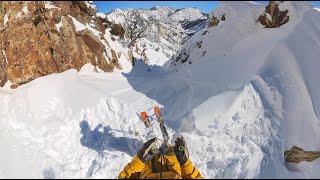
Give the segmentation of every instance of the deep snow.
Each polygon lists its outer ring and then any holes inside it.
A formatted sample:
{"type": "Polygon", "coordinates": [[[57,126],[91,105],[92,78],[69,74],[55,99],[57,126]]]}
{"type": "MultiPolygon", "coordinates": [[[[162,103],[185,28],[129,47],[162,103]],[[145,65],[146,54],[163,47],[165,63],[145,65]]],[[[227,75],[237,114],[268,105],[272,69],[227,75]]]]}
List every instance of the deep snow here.
{"type": "MultiPolygon", "coordinates": [[[[233,14],[226,13],[226,21],[215,28],[209,28],[206,35],[197,34],[185,45],[192,64],[178,64],[168,69],[155,65],[147,67],[138,60],[133,69],[126,59],[125,50],[118,42],[110,43],[110,48],[115,48],[122,53],[120,60],[124,70],[111,73],[95,73],[92,65],[87,64],[79,72],[72,70],[39,78],[14,90],[9,89],[9,83],[0,90],[0,142],[5,145],[0,147],[0,178],[115,178],[146,139],[147,131],[139,117],[140,111],[146,111],[153,117],[153,106],[161,106],[172,144],[177,136],[183,135],[187,141],[191,160],[206,178],[312,178],[319,177],[320,159],[313,162],[302,162],[297,165],[284,163],[283,152],[296,145],[306,150],[318,150],[320,146],[320,129],[319,122],[320,102],[318,76],[320,39],[319,12],[308,4],[300,2],[284,2],[280,7],[290,9],[290,22],[279,29],[265,29],[253,19],[263,12],[264,6],[248,2],[225,2],[213,12],[219,17],[225,11],[233,14]],[[202,48],[189,48],[202,39],[202,48]],[[240,22],[236,17],[244,17],[240,22]],[[202,57],[203,50],[208,52],[202,57]],[[137,130],[139,135],[134,135],[137,130]]],[[[154,123],[155,133],[161,137],[157,124],[154,123]]],[[[106,31],[105,38],[110,42],[110,35],[106,31]]]]}

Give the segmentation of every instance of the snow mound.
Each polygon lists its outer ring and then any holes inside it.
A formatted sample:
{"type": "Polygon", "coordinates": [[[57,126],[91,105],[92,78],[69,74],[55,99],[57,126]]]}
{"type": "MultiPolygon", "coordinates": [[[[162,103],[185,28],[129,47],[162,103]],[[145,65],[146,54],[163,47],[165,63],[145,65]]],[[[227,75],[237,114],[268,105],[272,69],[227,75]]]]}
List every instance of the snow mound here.
{"type": "Polygon", "coordinates": [[[1,93],[1,131],[0,142],[6,144],[1,150],[1,159],[6,159],[0,165],[2,170],[1,177],[15,178],[24,177],[32,178],[36,177],[41,178],[76,178],[91,177],[93,172],[98,174],[101,170],[108,172],[106,177],[115,178],[120,169],[131,159],[132,154],[136,149],[131,150],[128,144],[136,142],[141,145],[139,139],[130,139],[122,136],[129,129],[128,125],[124,130],[124,125],[129,122],[141,122],[135,113],[130,110],[130,106],[122,101],[112,97],[107,93],[89,86],[79,78],[77,70],[69,70],[63,73],[48,75],[48,76],[36,79],[11,95],[1,93]],[[111,162],[119,162],[116,166],[111,164],[111,162]]]}

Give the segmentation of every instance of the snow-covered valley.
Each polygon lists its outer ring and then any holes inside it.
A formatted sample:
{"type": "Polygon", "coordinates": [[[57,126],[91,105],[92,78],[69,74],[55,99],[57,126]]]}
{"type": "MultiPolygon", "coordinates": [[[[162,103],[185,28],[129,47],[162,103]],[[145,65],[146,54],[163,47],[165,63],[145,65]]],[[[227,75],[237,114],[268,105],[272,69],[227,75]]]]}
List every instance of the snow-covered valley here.
{"type": "MultiPolygon", "coordinates": [[[[16,89],[11,89],[8,81],[5,86],[0,88],[0,173],[0,178],[115,178],[147,139],[144,125],[139,116],[141,111],[145,111],[154,117],[153,108],[157,104],[162,110],[172,144],[177,136],[183,135],[187,141],[190,158],[205,178],[319,178],[320,159],[311,162],[289,163],[285,161],[284,152],[294,146],[310,151],[320,151],[320,85],[318,81],[320,62],[320,10],[304,2],[284,2],[279,5],[280,9],[289,9],[290,21],[281,27],[268,29],[257,23],[256,19],[263,11],[265,6],[250,2],[224,2],[212,12],[220,18],[225,12],[226,20],[215,27],[208,27],[199,31],[189,39],[181,49],[188,57],[186,63],[178,58],[171,59],[162,66],[163,62],[148,66],[138,59],[133,68],[127,59],[127,48],[110,39],[110,33],[106,31],[105,38],[110,42],[110,47],[122,53],[120,60],[123,69],[111,73],[95,72],[93,64],[85,64],[79,72],[74,69],[41,77],[20,86],[16,89]],[[237,17],[243,17],[239,22],[237,17]],[[201,40],[201,47],[197,46],[201,40]]],[[[160,131],[155,123],[155,130],[161,138],[160,131]]]]}

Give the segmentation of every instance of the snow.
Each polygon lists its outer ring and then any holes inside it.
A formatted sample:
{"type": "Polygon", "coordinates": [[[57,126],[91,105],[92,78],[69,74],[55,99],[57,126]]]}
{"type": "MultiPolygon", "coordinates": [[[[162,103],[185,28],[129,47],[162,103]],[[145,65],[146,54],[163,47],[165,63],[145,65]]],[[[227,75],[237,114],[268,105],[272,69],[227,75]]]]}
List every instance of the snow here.
{"type": "Polygon", "coordinates": [[[25,16],[26,15],[30,12],[28,10],[27,4],[23,4],[25,5],[22,10],[25,16]]]}
{"type": "MultiPolygon", "coordinates": [[[[86,25],[85,25],[77,20],[77,19],[69,15],[67,16],[71,17],[74,24],[75,25],[75,29],[77,32],[80,31],[87,29],[91,31],[95,37],[96,35],[98,38],[100,33],[101,35],[101,32],[97,30],[90,26],[90,24],[86,23],[86,25]]],[[[61,20],[60,22],[56,24],[57,29],[61,30],[60,29],[60,27],[64,26],[63,25],[61,20]]]]}
{"type": "Polygon", "coordinates": [[[3,24],[4,26],[9,20],[8,19],[8,15],[7,13],[4,17],[3,24]]]}
{"type": "Polygon", "coordinates": [[[75,18],[69,15],[67,16],[71,17],[73,22],[75,26],[76,31],[81,31],[87,28],[87,26],[86,26],[80,22],[75,18]]]}
{"type": "MultiPolygon", "coordinates": [[[[280,28],[266,29],[255,22],[255,17],[263,12],[264,6],[249,2],[224,2],[212,13],[220,18],[226,12],[226,21],[214,28],[210,27],[195,34],[183,47],[189,57],[191,64],[178,61],[176,66],[170,63],[159,66],[155,56],[159,56],[159,61],[165,58],[146,47],[146,53],[152,57],[149,67],[137,60],[133,68],[128,60],[128,49],[121,40],[112,41],[110,32],[106,30],[103,43],[108,57],[112,48],[122,55],[118,58],[123,69],[110,73],[96,72],[91,64],[84,65],[79,72],[73,69],[39,78],[16,89],[10,89],[10,80],[0,90],[0,143],[5,144],[0,150],[0,178],[117,178],[118,174],[131,159],[141,145],[147,138],[147,131],[139,117],[140,111],[147,111],[151,116],[156,135],[160,137],[158,125],[154,122],[153,106],[157,105],[162,109],[168,132],[171,137],[170,143],[174,143],[175,138],[181,135],[185,137],[189,150],[190,158],[205,178],[314,178],[319,177],[320,160],[296,164],[284,163],[283,152],[297,146],[306,150],[316,151],[320,149],[320,86],[318,82],[319,73],[320,39],[319,11],[303,2],[283,2],[280,9],[287,8],[290,14],[290,21],[280,28]],[[202,40],[201,49],[195,45],[202,40]],[[134,135],[137,130],[140,135],[134,135]],[[203,36],[205,30],[209,31],[203,36]]],[[[90,25],[78,25],[78,29],[85,28],[90,25]]]]}
{"type": "Polygon", "coordinates": [[[96,16],[103,18],[104,18],[108,17],[103,13],[99,12],[100,13],[96,13],[96,16]]]}
{"type": "Polygon", "coordinates": [[[16,90],[12,90],[10,86],[12,85],[12,82],[9,80],[7,80],[7,81],[3,87],[1,88],[0,92],[7,93],[9,94],[15,91],[16,90]]]}
{"type": "Polygon", "coordinates": [[[109,13],[107,16],[107,17],[109,21],[123,24],[127,22],[126,21],[125,18],[123,14],[115,14],[120,11],[121,11],[120,9],[116,10],[118,9],[111,11],[115,13],[109,13]]]}
{"type": "MultiPolygon", "coordinates": [[[[148,10],[142,9],[134,10],[125,9],[127,10],[116,9],[111,11],[107,16],[109,20],[115,23],[120,24],[124,27],[127,32],[129,32],[129,24],[136,20],[138,28],[149,27],[144,32],[139,39],[136,40],[133,51],[138,51],[137,56],[133,55],[136,59],[140,58],[144,50],[150,65],[156,65],[161,66],[173,56],[179,50],[181,46],[192,34],[205,27],[207,16],[202,13],[199,9],[193,8],[173,9],[175,8],[156,6],[148,10]]],[[[128,43],[131,40],[126,39],[128,43]]]]}
{"type": "Polygon", "coordinates": [[[89,7],[93,9],[96,10],[96,5],[93,4],[93,1],[85,1],[85,2],[88,8],[89,7]]]}
{"type": "Polygon", "coordinates": [[[200,16],[202,19],[206,19],[206,18],[200,10],[195,8],[185,8],[180,10],[179,10],[176,12],[170,15],[169,17],[173,19],[171,20],[178,21],[183,21],[187,20],[192,21],[199,19],[200,16]]]}
{"type": "Polygon", "coordinates": [[[63,25],[62,21],[63,17],[62,16],[60,22],[55,24],[56,27],[59,32],[60,30],[60,29],[63,25]]]}
{"type": "Polygon", "coordinates": [[[101,41],[105,46],[107,50],[107,53],[108,57],[112,57],[111,50],[112,49],[117,51],[119,63],[120,64],[122,69],[121,70],[115,69],[113,70],[116,72],[130,72],[132,68],[132,66],[130,62],[129,61],[128,51],[129,51],[127,47],[124,47],[124,46],[121,42],[117,41],[112,41],[110,32],[107,30],[106,30],[104,35],[104,39],[106,39],[109,43],[108,45],[105,41],[101,41]],[[119,56],[120,54],[120,58],[119,56]]]}
{"type": "Polygon", "coordinates": [[[50,1],[45,1],[45,8],[47,9],[60,8],[55,6],[54,6],[52,2],[50,1]]]}
{"type": "Polygon", "coordinates": [[[8,60],[6,54],[4,50],[2,50],[2,54],[4,55],[6,62],[6,64],[8,64],[8,60]]]}
{"type": "Polygon", "coordinates": [[[21,12],[19,12],[16,16],[15,18],[21,18],[23,13],[21,12]]]}
{"type": "MultiPolygon", "coordinates": [[[[208,33],[203,36],[203,31],[198,33],[187,42],[184,48],[189,55],[189,60],[192,64],[187,63],[183,64],[172,65],[173,70],[188,71],[193,82],[205,82],[219,88],[214,92],[234,91],[244,85],[252,84],[263,101],[265,113],[273,114],[274,120],[270,120],[271,126],[278,127],[269,132],[279,132],[269,138],[278,144],[274,149],[268,148],[270,152],[278,152],[272,155],[277,159],[281,159],[283,151],[295,146],[310,150],[319,150],[319,130],[319,96],[315,94],[319,91],[319,85],[315,79],[319,76],[316,69],[320,66],[318,59],[320,42],[317,33],[320,29],[317,23],[320,14],[306,3],[293,3],[285,2],[281,4],[280,9],[289,9],[290,22],[279,29],[265,29],[259,25],[254,23],[252,17],[257,17],[263,6],[238,2],[237,6],[230,6],[229,2],[225,2],[212,13],[219,16],[225,12],[227,20],[224,24],[220,24],[215,28],[207,29],[208,33]],[[202,41],[202,48],[196,48],[196,43],[202,41]],[[247,17],[240,20],[232,17],[247,17]],[[244,6],[249,6],[244,9],[253,11],[242,11],[244,6]],[[302,40],[309,43],[301,45],[302,40]],[[201,54],[206,51],[205,57],[201,54]],[[228,67],[234,67],[230,71],[228,67]]],[[[206,107],[214,107],[218,105],[209,101],[201,105],[200,111],[194,110],[200,116],[198,126],[204,128],[208,126],[209,119],[206,115],[213,111],[211,123],[220,115],[215,110],[205,111],[206,107]]],[[[261,177],[289,177],[291,173],[286,173],[281,164],[271,161],[274,168],[281,168],[282,173],[265,173],[261,169],[261,177]]],[[[301,165],[287,165],[292,169],[299,169],[299,171],[307,171],[312,177],[316,177],[312,170],[319,167],[316,163],[308,165],[309,169],[301,165]]],[[[217,104],[222,94],[213,98],[217,104]]],[[[226,109],[221,113],[227,117],[226,109]]],[[[229,102],[227,96],[222,102],[229,102]]],[[[235,115],[236,119],[240,116],[235,115]]]]}
{"type": "Polygon", "coordinates": [[[92,27],[91,26],[90,24],[86,23],[86,28],[92,32],[94,36],[100,37],[99,36],[100,33],[101,35],[101,32],[97,30],[92,27]]]}

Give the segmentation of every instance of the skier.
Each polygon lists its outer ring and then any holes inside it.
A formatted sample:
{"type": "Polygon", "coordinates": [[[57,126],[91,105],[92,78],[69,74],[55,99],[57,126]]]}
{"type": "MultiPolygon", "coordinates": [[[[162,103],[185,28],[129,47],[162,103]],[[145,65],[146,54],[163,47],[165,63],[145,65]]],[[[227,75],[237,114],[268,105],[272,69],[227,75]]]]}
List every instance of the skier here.
{"type": "Polygon", "coordinates": [[[194,167],[194,166],[189,158],[189,155],[185,140],[182,136],[176,140],[174,146],[170,145],[166,143],[162,143],[162,144],[158,151],[155,147],[156,142],[156,138],[151,139],[142,145],[140,149],[135,155],[132,161],[125,166],[123,171],[119,174],[118,179],[150,179],[154,178],[161,179],[159,178],[172,179],[180,179],[184,178],[189,179],[203,179],[203,177],[200,173],[198,169],[194,167]]]}

